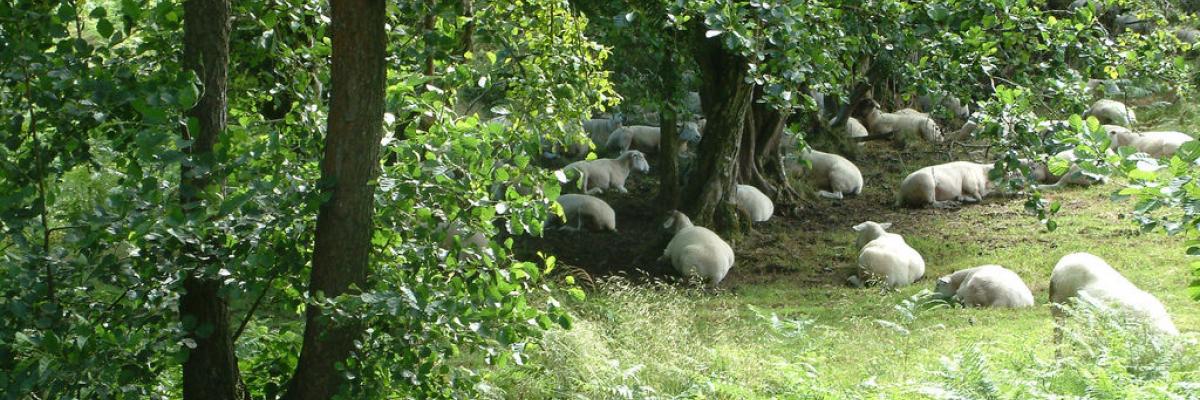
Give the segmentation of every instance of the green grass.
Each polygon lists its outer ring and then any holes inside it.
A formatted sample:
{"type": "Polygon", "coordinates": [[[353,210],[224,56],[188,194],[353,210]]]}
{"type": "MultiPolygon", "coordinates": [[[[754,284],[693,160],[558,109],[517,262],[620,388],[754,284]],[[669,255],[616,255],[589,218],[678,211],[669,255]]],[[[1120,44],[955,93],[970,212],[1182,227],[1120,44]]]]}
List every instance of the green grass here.
{"type": "MultiPolygon", "coordinates": [[[[1048,232],[1023,210],[1024,197],[1000,197],[955,211],[898,209],[892,206],[894,181],[922,166],[946,161],[915,157],[873,143],[858,162],[867,179],[867,192],[840,204],[819,202],[799,218],[776,218],[734,244],[739,260],[720,291],[714,293],[672,285],[651,285],[614,281],[598,285],[583,303],[569,304],[578,316],[573,330],[551,330],[525,366],[494,369],[484,373],[494,398],[1045,398],[1052,394],[1106,398],[1165,398],[1169,392],[1200,399],[1200,379],[1197,340],[1200,334],[1200,304],[1188,297],[1190,274],[1182,238],[1142,232],[1125,215],[1133,204],[1110,200],[1120,184],[1069,189],[1046,196],[1063,204],[1056,231],[1048,232]],[[1183,333],[1181,346],[1166,353],[1174,357],[1156,357],[1170,373],[1149,379],[1135,379],[1126,368],[1145,361],[1131,355],[1159,345],[1134,331],[1098,326],[1077,328],[1080,336],[1100,344],[1067,348],[1067,358],[1055,358],[1047,291],[1050,274],[1060,256],[1083,251],[1102,257],[1142,289],[1160,298],[1183,333]],[[854,271],[853,225],[866,219],[896,223],[892,231],[903,235],[927,260],[926,278],[899,291],[848,288],[842,280],[854,271]],[[936,277],[983,264],[1000,264],[1017,272],[1035,293],[1037,307],[1016,310],[905,307],[905,301],[933,288],[936,277]],[[940,391],[946,387],[959,387],[958,397],[940,391]]],[[[1186,116],[1162,120],[1162,129],[1194,120],[1196,113],[1154,110],[1155,114],[1186,116]]]]}

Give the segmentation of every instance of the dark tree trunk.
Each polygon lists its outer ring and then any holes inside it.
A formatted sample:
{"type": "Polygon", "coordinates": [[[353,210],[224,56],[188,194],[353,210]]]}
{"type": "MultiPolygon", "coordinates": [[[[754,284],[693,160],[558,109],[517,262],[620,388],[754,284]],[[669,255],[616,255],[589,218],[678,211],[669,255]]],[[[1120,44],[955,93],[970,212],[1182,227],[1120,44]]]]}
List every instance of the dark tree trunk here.
{"type": "MultiPolygon", "coordinates": [[[[785,129],[789,113],[782,112],[765,103],[753,102],[746,115],[738,164],[738,179],[740,183],[752,185],[760,189],[778,205],[788,206],[797,203],[799,196],[789,183],[782,159],[785,143],[792,143],[785,140],[785,129]]],[[[762,94],[762,87],[754,89],[754,99],[760,98],[762,94]]]]}
{"type": "Polygon", "coordinates": [[[698,148],[698,159],[684,191],[684,198],[691,200],[684,212],[698,225],[711,228],[722,234],[733,234],[738,226],[738,219],[733,202],[739,150],[745,116],[752,100],[752,85],[745,82],[747,59],[725,50],[719,38],[705,38],[702,27],[694,26],[689,30],[693,36],[695,59],[699,67],[703,84],[701,90],[702,98],[707,99],[702,104],[707,120],[705,135],[698,148]]]}
{"type": "MultiPolygon", "coordinates": [[[[333,297],[366,287],[368,281],[370,244],[372,229],[374,187],[370,182],[377,175],[383,122],[385,91],[386,3],[382,0],[333,0],[332,5],[332,30],[333,48],[331,78],[332,90],[325,151],[321,167],[323,180],[332,182],[331,197],[319,210],[310,282],[309,293],[333,297]]],[[[330,399],[345,385],[344,375],[334,365],[351,357],[355,340],[361,336],[363,328],[360,323],[348,321],[333,322],[322,316],[322,308],[310,306],[307,311],[303,345],[298,364],[286,394],[285,399],[330,399]]]]}
{"type": "Polygon", "coordinates": [[[670,46],[666,46],[660,65],[660,71],[663,81],[665,97],[660,110],[661,139],[659,155],[659,165],[660,189],[658,199],[660,211],[676,210],[679,206],[680,200],[680,192],[678,155],[680,146],[677,127],[678,121],[677,104],[682,96],[681,90],[681,77],[678,60],[675,59],[675,50],[670,46]]]}
{"type": "MultiPolygon", "coordinates": [[[[184,68],[195,72],[204,87],[197,104],[186,115],[197,120],[195,132],[184,127],[183,136],[191,141],[191,145],[184,148],[189,157],[181,168],[180,193],[181,206],[188,212],[200,206],[200,195],[212,182],[213,147],[226,127],[227,113],[226,89],[229,57],[230,7],[228,0],[187,0],[184,4],[184,43],[183,62],[184,68]]],[[[184,281],[179,307],[180,317],[189,342],[185,349],[189,356],[183,365],[183,398],[188,399],[239,399],[243,393],[233,343],[227,302],[221,296],[222,280],[202,275],[203,265],[191,267],[184,281]]],[[[199,253],[199,248],[192,246],[184,251],[199,253]]],[[[202,254],[195,254],[195,260],[208,259],[202,254]]]]}

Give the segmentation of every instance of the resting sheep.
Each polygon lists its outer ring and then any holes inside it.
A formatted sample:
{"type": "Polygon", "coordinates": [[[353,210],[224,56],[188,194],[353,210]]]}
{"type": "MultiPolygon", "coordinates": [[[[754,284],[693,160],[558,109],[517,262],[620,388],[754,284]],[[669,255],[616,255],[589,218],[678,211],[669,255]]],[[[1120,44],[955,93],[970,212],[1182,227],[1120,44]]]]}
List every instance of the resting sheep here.
{"type": "MultiPolygon", "coordinates": [[[[565,194],[558,197],[556,201],[561,205],[565,219],[561,229],[578,231],[584,228],[595,231],[607,231],[616,232],[615,212],[607,203],[596,197],[584,194],[565,194]]],[[[556,215],[551,222],[558,222],[556,215]]]]}
{"type": "Polygon", "coordinates": [[[953,206],[955,202],[975,203],[980,201],[991,191],[993,184],[988,176],[995,165],[961,161],[921,168],[907,176],[901,183],[898,195],[898,204],[903,206],[918,207],[929,205],[941,208],[953,206]]]}
{"type": "Polygon", "coordinates": [[[907,286],[924,276],[925,270],[925,263],[921,255],[909,246],[900,235],[886,232],[886,229],[891,227],[891,223],[878,223],[871,221],[867,221],[854,226],[853,229],[858,232],[857,245],[861,248],[858,259],[860,279],[864,282],[877,279],[889,287],[896,287],[907,286]]]}
{"type": "Polygon", "coordinates": [[[737,209],[748,216],[752,222],[763,222],[768,221],[773,214],[774,210],[774,206],[771,199],[754,186],[744,185],[739,184],[736,187],[735,197],[737,209]]]}
{"type": "Polygon", "coordinates": [[[928,142],[939,143],[944,139],[940,129],[934,120],[927,115],[910,109],[906,109],[896,113],[882,113],[878,108],[874,108],[867,114],[866,127],[874,134],[882,134],[890,132],[906,135],[918,135],[928,142]]]}
{"type": "MultiPolygon", "coordinates": [[[[661,127],[635,125],[620,128],[612,132],[607,141],[605,147],[610,150],[617,150],[624,151],[633,149],[648,153],[656,153],[659,149],[661,141],[661,127]]],[[[699,125],[694,122],[685,122],[679,130],[679,137],[684,147],[688,143],[696,143],[700,141],[699,125]]]]}
{"type": "Polygon", "coordinates": [[[662,262],[669,261],[677,271],[685,276],[696,276],[707,282],[713,288],[721,282],[735,262],[734,252],[731,247],[716,234],[705,228],[693,225],[689,218],[681,212],[672,210],[668,213],[668,217],[663,227],[673,233],[673,237],[658,260],[662,262]]]}
{"type": "Polygon", "coordinates": [[[976,307],[987,307],[1010,308],[1030,307],[1034,305],[1034,298],[1029,288],[1016,273],[998,265],[986,265],[978,267],[960,270],[938,279],[936,291],[941,294],[955,297],[965,305],[976,307]]]}
{"type": "Polygon", "coordinates": [[[1173,156],[1185,142],[1196,140],[1191,136],[1181,132],[1170,131],[1137,133],[1127,130],[1110,130],[1109,134],[1114,147],[1132,147],[1155,158],[1164,158],[1173,156]]]}
{"type": "Polygon", "coordinates": [[[439,247],[443,249],[450,249],[454,244],[457,239],[464,248],[488,249],[488,237],[482,233],[475,233],[467,235],[465,224],[458,221],[452,222],[443,222],[438,225],[437,229],[445,233],[445,238],[439,243],[439,247]]]}
{"type": "Polygon", "coordinates": [[[1060,189],[1068,185],[1085,186],[1089,186],[1098,183],[1102,183],[1106,181],[1106,177],[1090,175],[1084,172],[1075,162],[1079,159],[1075,154],[1074,149],[1069,149],[1056,154],[1054,158],[1065,160],[1070,163],[1068,170],[1061,175],[1056,175],[1050,171],[1047,164],[1038,162],[1031,166],[1032,173],[1034,180],[1043,184],[1036,186],[1040,190],[1047,191],[1060,189]]]}
{"type": "Polygon", "coordinates": [[[582,123],[583,128],[592,142],[598,145],[602,143],[607,143],[608,139],[612,132],[622,127],[624,122],[619,114],[609,118],[600,118],[585,120],[582,123]]]}
{"type": "Polygon", "coordinates": [[[1136,116],[1133,110],[1126,107],[1126,105],[1118,101],[1102,99],[1094,103],[1088,111],[1084,115],[1084,117],[1090,116],[1094,116],[1103,124],[1114,124],[1129,127],[1136,122],[1136,116]]]}
{"type": "Polygon", "coordinates": [[[580,161],[569,164],[563,170],[574,170],[579,172],[582,190],[587,194],[603,193],[606,189],[614,188],[621,193],[629,192],[624,186],[625,182],[631,171],[638,171],[644,173],[649,172],[649,165],[643,153],[635,150],[623,152],[617,159],[599,159],[587,161],[580,161]]]}
{"type": "Polygon", "coordinates": [[[839,155],[817,151],[810,148],[806,148],[800,152],[799,159],[808,161],[811,165],[811,170],[803,173],[801,164],[794,162],[789,163],[789,168],[794,174],[799,175],[803,174],[809,177],[811,185],[819,189],[818,196],[833,199],[843,199],[845,195],[859,195],[864,187],[864,181],[860,170],[849,160],[839,155]]]}
{"type": "Polygon", "coordinates": [[[846,135],[853,140],[854,138],[865,137],[869,135],[868,131],[858,119],[851,117],[849,117],[846,122],[846,135]]]}
{"type": "MultiPolygon", "coordinates": [[[[1060,322],[1066,316],[1064,306],[1076,297],[1085,297],[1121,311],[1127,316],[1144,321],[1161,334],[1175,335],[1179,333],[1162,303],[1152,295],[1139,289],[1102,259],[1089,253],[1074,253],[1062,257],[1053,270],[1050,282],[1049,295],[1052,306],[1051,310],[1056,322],[1060,322]]],[[[1060,328],[1056,326],[1056,342],[1061,335],[1060,328]]]]}

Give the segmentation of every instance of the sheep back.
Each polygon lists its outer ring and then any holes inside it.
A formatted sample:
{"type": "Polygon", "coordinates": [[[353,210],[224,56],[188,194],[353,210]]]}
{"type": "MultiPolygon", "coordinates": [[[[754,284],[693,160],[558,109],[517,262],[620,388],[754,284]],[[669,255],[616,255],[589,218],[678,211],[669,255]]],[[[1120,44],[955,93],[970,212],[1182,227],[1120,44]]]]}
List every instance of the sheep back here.
{"type": "Polygon", "coordinates": [[[609,231],[616,232],[615,211],[606,202],[596,197],[584,194],[565,194],[558,197],[556,201],[562,206],[566,219],[565,224],[573,225],[595,231],[609,231]]]}
{"type": "Polygon", "coordinates": [[[740,211],[748,215],[752,222],[761,222],[768,221],[773,214],[774,210],[774,206],[772,200],[754,186],[740,184],[736,186],[736,194],[735,199],[737,207],[740,211]]]}
{"type": "Polygon", "coordinates": [[[943,294],[956,295],[965,305],[981,307],[1006,307],[1010,308],[1029,307],[1034,305],[1033,295],[1028,287],[1015,272],[998,265],[986,265],[973,268],[961,270],[940,279],[938,283],[938,291],[943,294]]]}
{"type": "Polygon", "coordinates": [[[685,276],[697,276],[714,286],[720,283],[733,265],[735,260],[732,248],[715,233],[705,228],[696,226],[689,226],[681,229],[672,238],[664,252],[664,256],[669,257],[674,268],[681,274],[685,276]]]}
{"type": "Polygon", "coordinates": [[[1101,258],[1088,253],[1073,253],[1062,257],[1053,270],[1050,282],[1050,301],[1057,306],[1052,309],[1057,317],[1061,317],[1060,306],[1069,302],[1074,297],[1085,296],[1124,311],[1134,318],[1144,319],[1161,333],[1176,335],[1178,331],[1162,303],[1152,295],[1139,289],[1101,258]]]}

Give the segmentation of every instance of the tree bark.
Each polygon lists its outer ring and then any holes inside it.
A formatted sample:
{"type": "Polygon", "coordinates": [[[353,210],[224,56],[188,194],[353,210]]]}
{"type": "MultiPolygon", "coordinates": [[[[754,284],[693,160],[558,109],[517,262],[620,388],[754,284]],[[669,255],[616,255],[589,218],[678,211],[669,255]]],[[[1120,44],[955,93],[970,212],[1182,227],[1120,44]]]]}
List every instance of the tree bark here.
{"type": "MultiPolygon", "coordinates": [[[[319,210],[309,290],[311,296],[322,292],[327,299],[360,290],[368,283],[370,244],[372,229],[374,187],[371,183],[378,171],[385,98],[386,3],[382,0],[332,0],[332,33],[331,100],[325,151],[321,167],[323,181],[332,182],[331,197],[319,210]]],[[[284,399],[329,399],[345,388],[345,374],[335,368],[335,364],[342,362],[352,355],[355,340],[364,332],[361,323],[353,321],[334,321],[322,316],[322,308],[310,305],[307,310],[304,339],[298,364],[284,399]]]]}
{"type": "MultiPolygon", "coordinates": [[[[194,122],[195,132],[185,126],[182,135],[192,143],[183,149],[189,157],[181,167],[180,188],[180,202],[186,213],[201,207],[201,194],[212,184],[213,148],[226,126],[227,114],[227,79],[229,58],[230,4],[227,0],[187,0],[184,4],[184,47],[182,63],[185,69],[195,72],[204,88],[197,104],[185,114],[194,122]]],[[[183,282],[184,293],[180,296],[179,313],[188,340],[185,347],[188,357],[183,364],[183,399],[239,399],[244,395],[234,349],[227,302],[221,296],[222,281],[217,278],[204,276],[202,264],[190,269],[183,282]]],[[[193,245],[184,250],[196,254],[192,259],[203,260],[207,258],[193,245]]]]}
{"type": "Polygon", "coordinates": [[[660,110],[661,130],[661,139],[659,155],[659,167],[660,187],[658,199],[658,204],[661,211],[675,210],[679,207],[681,191],[679,180],[679,172],[678,157],[680,145],[678,135],[678,120],[677,105],[681,97],[681,76],[673,47],[666,46],[660,62],[660,73],[663,80],[665,97],[660,110]]]}
{"type": "Polygon", "coordinates": [[[694,25],[689,30],[693,37],[695,51],[694,56],[699,68],[703,83],[701,90],[702,98],[707,99],[702,104],[707,120],[705,135],[699,146],[698,159],[684,191],[684,198],[691,200],[684,212],[699,226],[705,226],[725,235],[735,233],[738,226],[738,220],[733,201],[738,160],[744,119],[751,102],[753,85],[745,82],[748,63],[746,59],[725,49],[718,38],[704,38],[704,28],[694,25]]]}
{"type": "MultiPolygon", "coordinates": [[[[761,190],[776,203],[778,209],[787,209],[779,206],[795,205],[800,197],[788,180],[782,158],[784,150],[784,143],[791,143],[785,140],[785,129],[790,113],[781,112],[768,104],[753,101],[746,115],[739,158],[738,179],[740,183],[752,185],[761,190]]],[[[754,100],[762,96],[762,87],[757,87],[754,91],[754,100]]]]}

